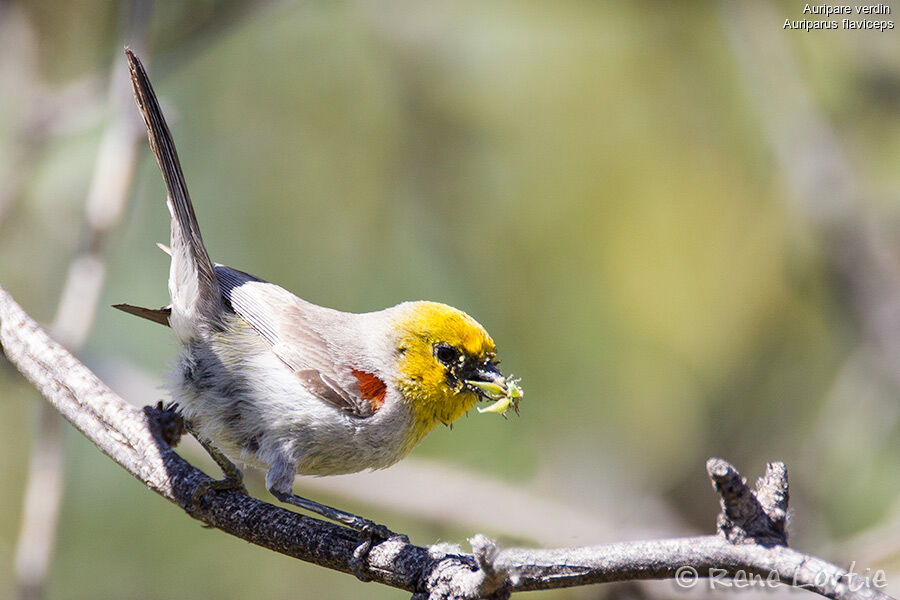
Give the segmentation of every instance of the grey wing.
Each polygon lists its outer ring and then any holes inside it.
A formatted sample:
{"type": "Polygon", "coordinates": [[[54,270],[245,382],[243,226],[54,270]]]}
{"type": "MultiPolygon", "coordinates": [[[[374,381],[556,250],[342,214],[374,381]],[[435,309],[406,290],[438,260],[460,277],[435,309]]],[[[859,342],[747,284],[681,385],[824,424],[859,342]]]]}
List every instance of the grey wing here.
{"type": "Polygon", "coordinates": [[[371,402],[361,396],[351,368],[336,360],[335,353],[310,320],[309,313],[312,306],[281,287],[264,281],[254,276],[216,263],[215,272],[223,297],[237,314],[260,334],[270,345],[273,351],[315,396],[356,416],[362,417],[371,416],[374,411],[371,402]]]}

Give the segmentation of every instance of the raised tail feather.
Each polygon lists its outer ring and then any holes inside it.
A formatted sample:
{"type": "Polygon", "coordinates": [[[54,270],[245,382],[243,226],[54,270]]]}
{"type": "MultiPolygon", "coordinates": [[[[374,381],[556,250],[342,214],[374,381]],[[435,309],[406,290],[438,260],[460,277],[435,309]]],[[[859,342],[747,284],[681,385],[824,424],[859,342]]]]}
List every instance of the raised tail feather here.
{"type": "MultiPolygon", "coordinates": [[[[220,289],[208,253],[205,249],[173,140],[148,77],[139,58],[127,47],[125,51],[129,63],[131,78],[135,99],[145,121],[152,150],[160,167],[168,194],[168,206],[172,216],[171,249],[172,256],[169,283],[170,294],[172,299],[171,314],[167,321],[181,338],[189,338],[196,334],[198,325],[216,319],[222,310],[220,289]]],[[[123,308],[126,312],[137,313],[123,308]]]]}

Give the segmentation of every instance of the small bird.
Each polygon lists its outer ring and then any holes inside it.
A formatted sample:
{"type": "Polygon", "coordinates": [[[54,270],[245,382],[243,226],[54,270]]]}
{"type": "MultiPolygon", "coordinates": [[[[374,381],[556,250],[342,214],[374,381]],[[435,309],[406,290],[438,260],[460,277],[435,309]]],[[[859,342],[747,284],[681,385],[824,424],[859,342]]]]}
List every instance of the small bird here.
{"type": "Polygon", "coordinates": [[[173,394],[186,425],[221,467],[227,477],[197,489],[195,503],[212,489],[243,488],[241,472],[232,461],[267,470],[266,487],[276,498],[376,537],[389,537],[391,531],[364,518],[292,494],[295,474],[334,475],[388,467],[407,455],[437,424],[449,425],[483,399],[494,403],[479,411],[505,413],[511,406],[517,413],[522,391],[515,379],[504,377],[499,370],[494,341],[480,324],[464,312],[438,302],[405,302],[377,312],[354,314],[315,305],[255,276],[212,262],[207,254],[173,141],[146,72],[136,54],[126,48],[135,99],[146,123],[150,144],[163,175],[171,221],[170,267],[168,286],[172,304],[156,310],[121,303],[116,308],[171,327],[183,346],[174,373],[173,394]]]}

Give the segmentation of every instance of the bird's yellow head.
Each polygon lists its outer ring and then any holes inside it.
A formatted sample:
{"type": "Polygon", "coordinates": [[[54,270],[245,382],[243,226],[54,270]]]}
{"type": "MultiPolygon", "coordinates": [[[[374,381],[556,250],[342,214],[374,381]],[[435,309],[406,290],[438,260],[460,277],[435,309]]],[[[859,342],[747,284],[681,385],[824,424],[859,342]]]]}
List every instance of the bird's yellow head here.
{"type": "Polygon", "coordinates": [[[396,348],[398,378],[395,384],[409,404],[414,419],[413,446],[439,422],[448,425],[472,408],[479,399],[497,400],[510,386],[516,390],[513,404],[517,403],[522,391],[514,383],[504,378],[497,367],[495,343],[484,328],[468,314],[447,305],[431,302],[412,302],[395,324],[398,334],[396,348]]]}

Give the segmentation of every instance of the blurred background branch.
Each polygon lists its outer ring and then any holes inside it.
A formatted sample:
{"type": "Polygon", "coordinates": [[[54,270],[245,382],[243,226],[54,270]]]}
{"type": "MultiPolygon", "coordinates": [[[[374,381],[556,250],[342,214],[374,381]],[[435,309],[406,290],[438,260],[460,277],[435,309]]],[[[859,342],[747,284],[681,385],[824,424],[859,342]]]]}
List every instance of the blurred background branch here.
{"type": "MultiPolygon", "coordinates": [[[[50,328],[53,336],[74,353],[79,351],[87,340],[92,328],[106,274],[106,248],[109,235],[121,222],[130,196],[138,140],[142,130],[132,111],[126,67],[117,55],[112,59],[107,96],[107,121],[87,195],[81,248],[69,264],[56,313],[50,328]]],[[[42,402],[37,405],[40,414],[31,442],[31,452],[20,526],[15,553],[15,569],[19,597],[25,600],[42,598],[55,547],[57,526],[64,485],[64,462],[61,418],[53,408],[42,402]]],[[[139,47],[143,44],[151,3],[145,0],[131,0],[123,9],[124,37],[139,47]]],[[[26,148],[25,157],[21,153],[17,168],[25,170],[31,150],[26,148]]],[[[53,115],[54,119],[66,118],[64,111],[53,115]]]]}
{"type": "MultiPolygon", "coordinates": [[[[821,449],[828,449],[836,431],[847,430],[849,412],[869,430],[867,448],[869,456],[891,451],[896,441],[890,433],[898,418],[897,399],[900,394],[900,278],[900,246],[895,219],[873,208],[881,202],[869,176],[859,176],[838,134],[811,89],[808,76],[798,67],[798,55],[789,39],[770,26],[781,14],[770,5],[751,7],[738,2],[722,2],[720,16],[743,81],[782,178],[788,184],[786,199],[795,217],[805,223],[821,245],[825,269],[835,293],[835,299],[852,324],[851,349],[840,367],[811,431],[804,463],[808,469],[822,465],[821,449]]],[[[847,545],[860,560],[882,564],[896,560],[900,546],[886,543],[881,536],[870,532],[847,545]]],[[[894,77],[885,65],[874,59],[867,77],[880,79],[894,77]]],[[[881,523],[875,530],[896,529],[896,516],[893,525],[881,523]]]]}
{"type": "Polygon", "coordinates": [[[866,209],[872,204],[870,186],[855,173],[833,128],[814,99],[787,39],[770,25],[778,20],[779,12],[770,5],[754,7],[738,2],[722,2],[722,19],[742,76],[778,164],[780,175],[791,186],[791,206],[798,217],[808,222],[824,244],[825,257],[836,280],[835,287],[841,289],[858,325],[863,350],[900,392],[900,278],[900,244],[881,220],[866,209]]]}

